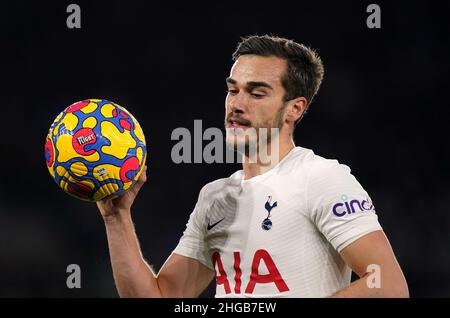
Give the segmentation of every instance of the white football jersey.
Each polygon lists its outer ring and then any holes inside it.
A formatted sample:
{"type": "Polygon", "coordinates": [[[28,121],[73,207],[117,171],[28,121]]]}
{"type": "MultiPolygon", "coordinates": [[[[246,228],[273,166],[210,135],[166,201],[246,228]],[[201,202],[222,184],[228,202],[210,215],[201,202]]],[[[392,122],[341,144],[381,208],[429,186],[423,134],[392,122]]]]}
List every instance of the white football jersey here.
{"type": "Polygon", "coordinates": [[[236,172],[228,178],[220,179],[203,186],[194,210],[190,216],[186,229],[173,253],[196,259],[216,272],[216,297],[327,297],[350,284],[351,270],[341,258],[339,252],[351,243],[370,232],[381,230],[374,207],[367,193],[350,172],[349,167],[316,155],[310,149],[295,147],[273,169],[245,181],[242,170],[236,172]]]}

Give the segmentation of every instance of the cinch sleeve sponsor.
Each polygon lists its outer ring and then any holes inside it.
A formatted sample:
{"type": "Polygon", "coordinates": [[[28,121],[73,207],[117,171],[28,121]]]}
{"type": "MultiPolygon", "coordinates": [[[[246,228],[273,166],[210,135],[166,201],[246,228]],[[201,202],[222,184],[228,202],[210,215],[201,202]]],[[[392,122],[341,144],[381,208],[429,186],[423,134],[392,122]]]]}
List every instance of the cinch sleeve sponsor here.
{"type": "Polygon", "coordinates": [[[359,238],[373,231],[382,230],[375,212],[375,208],[368,194],[352,174],[348,166],[340,164],[334,160],[327,160],[318,164],[312,169],[309,177],[307,191],[308,205],[308,209],[312,221],[338,252],[359,238]]]}

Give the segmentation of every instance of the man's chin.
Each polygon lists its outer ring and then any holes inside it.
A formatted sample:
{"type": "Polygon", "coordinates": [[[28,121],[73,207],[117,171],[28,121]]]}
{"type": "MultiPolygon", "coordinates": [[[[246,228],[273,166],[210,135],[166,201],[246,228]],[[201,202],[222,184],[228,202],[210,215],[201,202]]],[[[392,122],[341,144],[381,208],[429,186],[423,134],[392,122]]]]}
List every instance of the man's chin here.
{"type": "Polygon", "coordinates": [[[246,155],[247,156],[252,156],[256,155],[257,149],[257,144],[256,142],[252,143],[243,141],[235,140],[228,142],[226,144],[227,147],[237,153],[246,155]]]}
{"type": "Polygon", "coordinates": [[[246,145],[245,141],[240,141],[235,139],[237,138],[234,137],[229,140],[228,137],[226,141],[226,146],[231,149],[235,151],[239,150],[237,149],[242,149],[246,147],[246,145]]]}
{"type": "Polygon", "coordinates": [[[241,138],[231,135],[232,136],[227,136],[226,141],[226,146],[231,149],[235,151],[239,151],[241,149],[245,149],[246,146],[247,148],[247,142],[246,144],[245,138],[241,138]]]}

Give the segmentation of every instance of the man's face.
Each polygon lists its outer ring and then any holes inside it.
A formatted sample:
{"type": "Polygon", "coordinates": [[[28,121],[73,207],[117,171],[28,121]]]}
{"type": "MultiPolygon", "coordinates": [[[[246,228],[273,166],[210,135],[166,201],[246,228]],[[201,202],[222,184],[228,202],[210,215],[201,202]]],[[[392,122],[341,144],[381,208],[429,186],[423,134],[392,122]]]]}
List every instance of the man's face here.
{"type": "Polygon", "coordinates": [[[229,78],[227,78],[228,93],[226,99],[226,109],[225,126],[227,133],[227,144],[235,148],[239,145],[248,145],[252,137],[245,137],[245,132],[250,127],[255,128],[258,139],[262,130],[259,128],[267,128],[268,142],[276,136],[270,135],[270,128],[276,128],[281,129],[284,122],[284,115],[285,103],[283,99],[285,91],[282,85],[281,80],[287,69],[287,61],[276,57],[265,57],[253,55],[244,55],[239,58],[232,67],[229,78]]]}

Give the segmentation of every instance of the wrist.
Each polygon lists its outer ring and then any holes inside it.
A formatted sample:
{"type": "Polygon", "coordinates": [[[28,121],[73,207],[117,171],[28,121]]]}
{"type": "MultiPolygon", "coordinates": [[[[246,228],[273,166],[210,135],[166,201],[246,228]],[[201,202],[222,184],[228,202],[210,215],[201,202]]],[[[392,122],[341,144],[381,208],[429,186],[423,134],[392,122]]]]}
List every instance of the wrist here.
{"type": "Polygon", "coordinates": [[[114,225],[128,223],[132,222],[131,217],[131,213],[129,209],[125,209],[123,210],[119,210],[114,213],[109,214],[105,215],[102,216],[103,220],[106,225],[114,225]]]}

